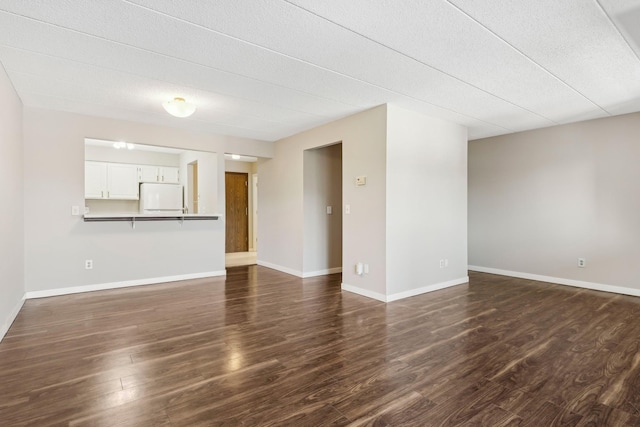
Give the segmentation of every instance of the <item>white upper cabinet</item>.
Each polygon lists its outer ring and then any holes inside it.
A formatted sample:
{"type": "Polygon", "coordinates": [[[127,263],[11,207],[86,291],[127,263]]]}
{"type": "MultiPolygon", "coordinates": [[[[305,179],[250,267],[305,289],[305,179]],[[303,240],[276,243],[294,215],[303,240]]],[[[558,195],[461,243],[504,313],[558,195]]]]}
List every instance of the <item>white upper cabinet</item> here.
{"type": "Polygon", "coordinates": [[[85,199],[106,199],[129,200],[139,200],[138,169],[137,165],[87,161],[85,163],[85,199]]]}
{"type": "Polygon", "coordinates": [[[160,167],[161,173],[161,182],[170,183],[180,183],[179,168],[177,167],[160,167]]]}
{"type": "Polygon", "coordinates": [[[90,161],[85,161],[85,199],[100,199],[105,198],[106,194],[105,193],[107,186],[107,163],[90,161]]]}
{"type": "Polygon", "coordinates": [[[151,182],[174,183],[180,183],[179,171],[178,167],[157,166],[145,165],[138,165],[138,178],[139,182],[151,182]]]}
{"type": "Polygon", "coordinates": [[[138,178],[139,182],[159,182],[159,175],[158,166],[144,165],[138,165],[138,178]]]}
{"type": "Polygon", "coordinates": [[[135,165],[110,163],[107,166],[108,198],[112,199],[127,200],[139,200],[139,187],[137,178],[138,170],[135,165]]]}

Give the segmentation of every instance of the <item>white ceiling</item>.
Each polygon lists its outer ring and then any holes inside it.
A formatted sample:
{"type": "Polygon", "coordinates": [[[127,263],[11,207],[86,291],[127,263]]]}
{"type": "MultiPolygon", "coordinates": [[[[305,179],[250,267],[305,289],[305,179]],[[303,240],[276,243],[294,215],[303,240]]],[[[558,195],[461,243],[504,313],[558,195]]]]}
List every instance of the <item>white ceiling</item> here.
{"type": "Polygon", "coordinates": [[[133,0],[129,1],[67,0],[0,0],[0,59],[25,106],[38,107],[186,128],[200,131],[272,141],[386,102],[466,125],[472,139],[600,117],[640,111],[640,0],[407,0],[401,1],[379,0],[133,0]],[[178,95],[199,106],[195,114],[186,120],[166,115],[160,103],[178,95]]]}

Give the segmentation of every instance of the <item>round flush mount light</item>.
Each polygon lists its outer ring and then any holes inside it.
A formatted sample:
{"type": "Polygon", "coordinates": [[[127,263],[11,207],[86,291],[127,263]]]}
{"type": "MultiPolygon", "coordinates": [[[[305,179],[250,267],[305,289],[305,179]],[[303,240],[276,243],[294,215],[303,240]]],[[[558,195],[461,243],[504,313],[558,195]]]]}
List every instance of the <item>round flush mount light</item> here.
{"type": "Polygon", "coordinates": [[[185,98],[176,97],[172,100],[167,101],[162,104],[165,110],[170,114],[176,117],[183,118],[188,117],[194,113],[196,109],[196,105],[186,102],[185,98]]]}

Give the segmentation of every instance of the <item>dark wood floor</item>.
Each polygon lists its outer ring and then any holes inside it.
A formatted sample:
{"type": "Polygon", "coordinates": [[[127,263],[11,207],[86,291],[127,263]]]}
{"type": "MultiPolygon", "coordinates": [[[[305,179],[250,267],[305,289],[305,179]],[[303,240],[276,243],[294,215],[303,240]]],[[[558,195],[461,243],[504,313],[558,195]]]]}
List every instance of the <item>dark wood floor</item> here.
{"type": "Polygon", "coordinates": [[[270,425],[319,426],[323,425],[456,426],[640,426],[640,299],[473,272],[469,284],[386,304],[340,290],[340,275],[303,280],[265,268],[253,266],[230,269],[228,277],[90,293],[28,301],[0,346],[0,425],[106,425],[123,426],[270,425]]]}

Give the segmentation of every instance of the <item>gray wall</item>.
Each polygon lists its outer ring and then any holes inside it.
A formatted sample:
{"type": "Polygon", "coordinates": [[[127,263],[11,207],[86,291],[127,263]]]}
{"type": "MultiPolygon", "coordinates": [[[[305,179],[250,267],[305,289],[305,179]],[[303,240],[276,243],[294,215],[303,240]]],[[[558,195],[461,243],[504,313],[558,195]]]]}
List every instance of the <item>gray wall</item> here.
{"type": "Polygon", "coordinates": [[[303,153],[304,169],[304,239],[303,270],[308,274],[321,274],[330,271],[334,272],[342,267],[342,144],[336,144],[326,147],[307,150],[303,153]],[[332,206],[332,214],[327,214],[327,206],[332,206]]]}
{"type": "Polygon", "coordinates": [[[640,289],[640,168],[637,163],[640,158],[640,113],[636,113],[469,142],[469,262],[471,266],[499,270],[511,273],[540,275],[563,280],[568,284],[582,282],[620,287],[637,294],[640,289]],[[577,268],[577,257],[587,258],[587,268],[577,268]]]}
{"type": "MultiPolygon", "coordinates": [[[[135,230],[126,222],[104,223],[84,223],[81,217],[71,216],[71,205],[84,206],[84,137],[217,152],[233,151],[258,156],[271,157],[273,148],[273,143],[238,138],[220,137],[137,123],[92,117],[75,114],[27,108],[24,114],[24,155],[25,287],[28,292],[50,291],[61,288],[135,281],[184,275],[216,273],[224,271],[224,220],[186,222],[181,226],[175,221],[137,223],[135,230]],[[91,259],[95,262],[92,270],[84,270],[84,259],[91,259]]],[[[224,206],[224,178],[217,181],[218,205],[224,206]]],[[[224,173],[224,159],[219,155],[217,172],[224,173]]]]}
{"type": "Polygon", "coordinates": [[[4,70],[0,64],[0,183],[0,200],[2,200],[2,209],[0,209],[0,341],[5,334],[21,306],[24,294],[23,255],[24,248],[23,205],[23,153],[22,140],[23,106],[4,70]]]}
{"type": "MultiPolygon", "coordinates": [[[[343,203],[351,205],[351,214],[345,216],[343,208],[343,282],[384,296],[385,290],[385,175],[386,106],[383,105],[319,127],[276,142],[274,159],[259,162],[258,169],[260,183],[259,190],[258,263],[302,276],[306,271],[303,265],[304,241],[304,191],[303,154],[305,150],[342,142],[343,182],[343,203]],[[356,276],[353,267],[358,261],[367,262],[375,269],[370,275],[356,276]],[[354,182],[357,175],[368,175],[367,187],[356,187],[354,182]]],[[[336,207],[335,215],[341,211],[336,207]]]]}
{"type": "MultiPolygon", "coordinates": [[[[260,163],[259,263],[303,276],[334,265],[326,257],[327,240],[326,201],[313,199],[321,190],[313,187],[313,177],[318,174],[318,148],[342,141],[342,261],[344,289],[385,301],[406,297],[438,288],[465,282],[467,278],[466,215],[466,160],[467,151],[466,128],[388,105],[383,105],[276,142],[275,158],[260,163]],[[369,273],[357,276],[354,266],[359,262],[369,265],[369,273]],[[355,186],[357,176],[366,176],[366,186],[355,186]],[[440,258],[450,260],[447,268],[439,269],[440,258]],[[345,205],[350,205],[350,214],[345,213],[345,205]]],[[[340,237],[329,237],[336,243],[340,237]]]]}
{"type": "Polygon", "coordinates": [[[389,105],[387,131],[387,190],[386,194],[387,226],[386,242],[387,250],[387,296],[397,297],[414,294],[415,290],[467,282],[467,129],[462,126],[389,105]],[[440,268],[440,260],[448,260],[448,266],[440,268]]]}

